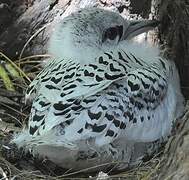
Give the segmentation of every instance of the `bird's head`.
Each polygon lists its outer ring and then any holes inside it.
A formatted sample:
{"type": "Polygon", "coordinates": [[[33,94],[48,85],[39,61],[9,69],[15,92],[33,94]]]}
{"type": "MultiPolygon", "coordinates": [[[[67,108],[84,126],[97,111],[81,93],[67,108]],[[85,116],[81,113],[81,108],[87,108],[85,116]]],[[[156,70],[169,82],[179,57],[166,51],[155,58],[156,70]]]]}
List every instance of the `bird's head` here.
{"type": "Polygon", "coordinates": [[[84,8],[66,17],[62,21],[58,22],[50,39],[49,52],[58,58],[73,58],[86,57],[89,52],[91,58],[93,53],[96,56],[98,52],[102,52],[115,47],[121,42],[132,38],[157,26],[157,21],[152,20],[132,21],[125,20],[124,18],[117,13],[97,8],[84,8]]]}

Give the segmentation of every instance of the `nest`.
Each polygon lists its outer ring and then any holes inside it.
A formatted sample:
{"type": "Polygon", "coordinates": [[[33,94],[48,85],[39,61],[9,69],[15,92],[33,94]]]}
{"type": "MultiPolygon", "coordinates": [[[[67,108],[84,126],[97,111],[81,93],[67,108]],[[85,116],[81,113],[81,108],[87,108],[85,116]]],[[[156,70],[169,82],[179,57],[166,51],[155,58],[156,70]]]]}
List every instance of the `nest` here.
{"type": "Polygon", "coordinates": [[[170,59],[174,60],[178,68],[180,76],[182,89],[184,95],[185,95],[186,99],[189,99],[189,80],[188,82],[189,74],[189,35],[188,37],[189,29],[189,2],[185,0],[166,0],[168,1],[163,1],[159,4],[159,8],[158,15],[161,22],[160,30],[159,32],[160,38],[160,42],[163,43],[168,50],[168,55],[170,59]]]}

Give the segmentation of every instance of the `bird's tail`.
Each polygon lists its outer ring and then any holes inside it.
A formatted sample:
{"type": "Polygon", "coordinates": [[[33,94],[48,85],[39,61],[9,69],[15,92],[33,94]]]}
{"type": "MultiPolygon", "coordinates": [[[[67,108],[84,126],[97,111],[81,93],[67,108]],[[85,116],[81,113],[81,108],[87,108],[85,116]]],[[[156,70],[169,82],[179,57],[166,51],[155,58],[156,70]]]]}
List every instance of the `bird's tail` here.
{"type": "Polygon", "coordinates": [[[43,146],[62,147],[62,146],[71,150],[73,150],[77,149],[77,146],[74,144],[70,142],[69,142],[60,136],[56,136],[56,134],[52,131],[50,131],[42,135],[33,136],[30,134],[29,134],[28,130],[24,129],[23,129],[21,133],[15,134],[12,140],[11,139],[11,143],[15,143],[16,144],[18,148],[22,148],[26,151],[32,152],[34,156],[37,152],[37,147],[39,146],[43,146]]]}

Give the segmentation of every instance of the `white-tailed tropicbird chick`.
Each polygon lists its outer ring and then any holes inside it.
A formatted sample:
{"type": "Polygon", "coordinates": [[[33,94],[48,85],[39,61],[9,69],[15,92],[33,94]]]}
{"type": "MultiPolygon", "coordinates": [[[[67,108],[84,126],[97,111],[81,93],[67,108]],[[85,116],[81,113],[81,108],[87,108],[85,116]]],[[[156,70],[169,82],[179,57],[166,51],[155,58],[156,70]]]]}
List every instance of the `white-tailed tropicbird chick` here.
{"type": "Polygon", "coordinates": [[[181,93],[178,74],[174,62],[168,60],[160,56],[160,52],[158,47],[150,47],[144,44],[138,45],[128,40],[139,34],[149,30],[158,24],[154,21],[129,21],[122,18],[119,14],[112,12],[96,8],[86,8],[72,14],[65,18],[57,24],[53,33],[50,39],[49,51],[54,57],[38,75],[30,85],[26,94],[26,98],[33,97],[33,102],[28,127],[23,130],[20,134],[15,136],[12,142],[16,143],[19,148],[23,147],[26,151],[30,151],[34,156],[45,158],[64,168],[80,169],[111,162],[124,162],[129,165],[133,156],[135,156],[134,145],[138,143],[150,143],[165,138],[170,135],[173,123],[183,112],[183,97],[181,93]]]}

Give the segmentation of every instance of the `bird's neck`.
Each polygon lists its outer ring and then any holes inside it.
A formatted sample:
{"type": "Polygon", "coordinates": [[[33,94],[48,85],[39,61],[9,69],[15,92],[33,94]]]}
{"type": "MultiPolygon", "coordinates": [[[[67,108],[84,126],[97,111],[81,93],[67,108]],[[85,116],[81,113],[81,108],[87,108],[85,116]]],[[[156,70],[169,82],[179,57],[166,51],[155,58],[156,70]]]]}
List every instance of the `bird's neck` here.
{"type": "Polygon", "coordinates": [[[58,40],[54,40],[50,42],[50,45],[48,49],[48,53],[54,58],[57,60],[61,60],[63,59],[68,60],[72,60],[76,62],[77,63],[84,64],[93,63],[95,58],[99,56],[102,52],[102,50],[88,45],[81,42],[74,42],[67,37],[67,39],[65,39],[62,41],[58,40]]]}

